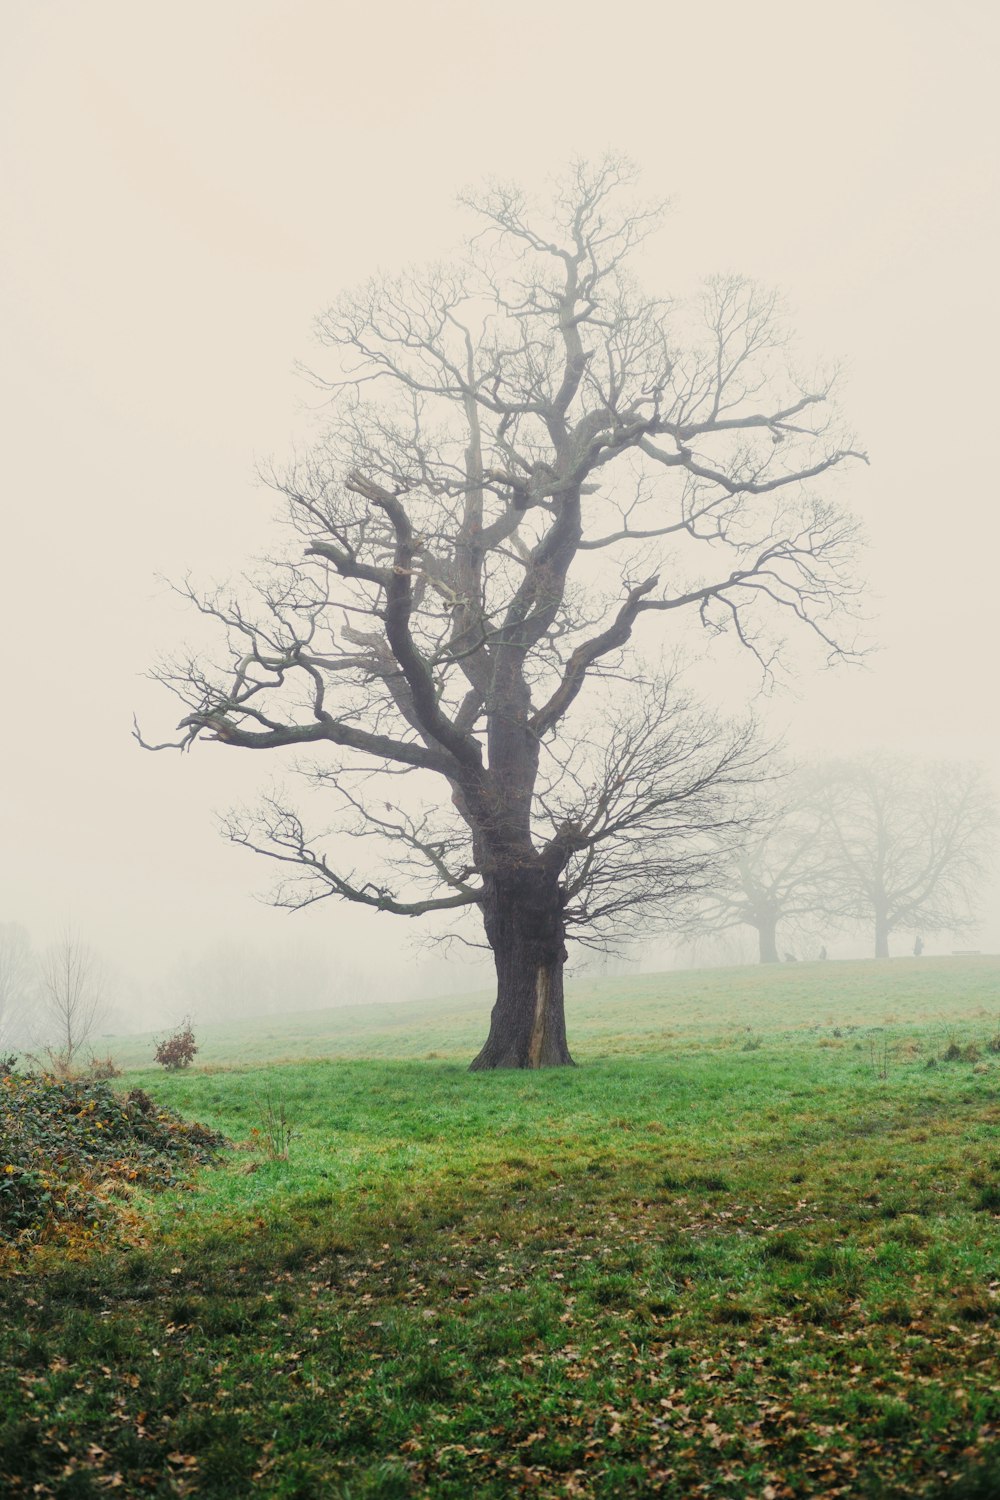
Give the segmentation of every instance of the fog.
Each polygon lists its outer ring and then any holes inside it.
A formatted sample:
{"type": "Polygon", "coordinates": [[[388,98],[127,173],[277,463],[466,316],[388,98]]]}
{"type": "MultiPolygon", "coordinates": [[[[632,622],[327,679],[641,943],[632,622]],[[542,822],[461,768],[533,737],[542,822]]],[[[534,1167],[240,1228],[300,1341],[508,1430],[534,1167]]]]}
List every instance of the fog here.
{"type": "MultiPolygon", "coordinates": [[[[186,757],[144,754],[130,736],[133,711],[153,740],[170,736],[178,706],[143,675],[159,655],[199,636],[196,622],[162,580],[191,574],[204,584],[239,574],[271,541],[274,497],[255,482],[255,461],[287,455],[320,398],[293,370],[313,355],[312,318],[340,292],[375,272],[446,256],[468,230],[455,193],[494,174],[538,186],[570,157],[622,148],[640,163],[645,193],[673,200],[665,230],[643,250],[642,273],[653,291],[685,290],[707,272],[737,270],[783,290],[804,358],[843,365],[842,406],[872,462],[838,484],[867,527],[871,655],[863,668],[819,671],[819,659],[795,650],[796,675],[763,700],[748,664],[728,660],[705,671],[732,708],[752,698],[768,729],[802,759],[883,749],[996,765],[995,572],[1000,526],[993,488],[1000,209],[995,192],[998,13],[987,4],[847,3],[824,10],[783,3],[692,10],[641,2],[620,19],[593,5],[386,4],[366,11],[307,0],[180,0],[169,7],[6,0],[0,112],[7,219],[3,286],[4,538],[0,587],[6,618],[0,921],[21,923],[39,946],[70,924],[111,961],[126,1018],[183,1011],[206,975],[237,972],[255,1010],[289,982],[276,1006],[427,995],[484,985],[488,971],[479,959],[412,945],[415,925],[328,902],[293,916],[256,901],[271,872],[219,838],[214,815],[252,796],[279,768],[205,744],[186,757]]],[[[1000,913],[991,894],[975,946],[1000,948],[1000,913]]],[[[647,968],[692,956],[659,944],[635,960],[647,968]]],[[[731,936],[717,956],[746,956],[731,936]]]]}

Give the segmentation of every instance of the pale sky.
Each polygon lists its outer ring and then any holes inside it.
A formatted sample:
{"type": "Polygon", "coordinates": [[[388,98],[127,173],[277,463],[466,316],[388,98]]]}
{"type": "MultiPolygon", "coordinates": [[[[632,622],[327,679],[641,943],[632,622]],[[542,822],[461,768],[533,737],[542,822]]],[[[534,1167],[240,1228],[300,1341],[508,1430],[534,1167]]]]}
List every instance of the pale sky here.
{"type": "Polygon", "coordinates": [[[310,357],[312,316],[371,272],[446,255],[465,232],[455,193],[493,174],[536,184],[571,157],[622,148],[639,162],[650,197],[671,196],[671,217],[643,261],[648,285],[665,293],[731,268],[783,288],[808,356],[844,365],[843,407],[873,462],[845,488],[870,532],[872,634],[882,648],[864,672],[808,673],[767,712],[802,753],[850,752],[882,745],[997,764],[996,567],[1000,539],[995,473],[1000,225],[996,91],[1000,10],[986,0],[843,0],[835,5],[724,0],[710,7],[641,0],[625,8],[540,0],[487,6],[443,0],[361,6],[306,0],[1,0],[0,153],[4,183],[2,393],[5,495],[0,590],[5,619],[1,920],[24,922],[40,944],[68,919],[131,974],[150,976],[212,940],[287,943],[290,928],[386,985],[436,988],[441,972],[405,949],[408,927],[329,904],[296,919],[253,903],[270,872],[217,837],[211,812],[253,794],[275,767],[210,745],[185,758],[144,755],[129,737],[133,709],[157,738],[176,722],[176,706],[141,676],[157,655],[193,635],[193,624],[156,579],[189,570],[207,583],[234,573],[267,544],[271,497],[254,484],[254,460],[287,452],[312,394],[292,372],[295,359],[310,357]]]}

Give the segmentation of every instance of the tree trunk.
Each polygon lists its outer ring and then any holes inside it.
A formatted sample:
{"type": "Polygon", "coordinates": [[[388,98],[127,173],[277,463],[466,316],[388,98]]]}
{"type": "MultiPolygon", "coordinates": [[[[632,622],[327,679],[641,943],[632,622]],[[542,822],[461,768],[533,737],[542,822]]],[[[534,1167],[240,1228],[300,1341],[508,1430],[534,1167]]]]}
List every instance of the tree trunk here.
{"type": "Polygon", "coordinates": [[[889,925],[886,913],[876,909],[875,916],[875,958],[889,958],[889,925]]]}
{"type": "Polygon", "coordinates": [[[779,959],[776,943],[776,918],[769,917],[760,920],[757,927],[759,940],[759,963],[777,963],[779,959]]]}
{"type": "Polygon", "coordinates": [[[485,929],[496,963],[498,987],[488,1039],[471,1066],[472,1070],[573,1065],[566,1041],[563,989],[563,969],[566,956],[562,893],[557,881],[535,870],[504,878],[486,877],[483,908],[485,929]]]}

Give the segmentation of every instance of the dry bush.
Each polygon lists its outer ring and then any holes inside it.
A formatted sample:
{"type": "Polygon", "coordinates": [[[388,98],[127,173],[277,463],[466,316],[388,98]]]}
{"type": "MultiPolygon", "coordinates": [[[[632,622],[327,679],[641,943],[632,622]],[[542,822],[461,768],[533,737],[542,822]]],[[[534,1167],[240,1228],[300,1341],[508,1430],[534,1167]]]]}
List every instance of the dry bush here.
{"type": "Polygon", "coordinates": [[[157,1042],[153,1060],[168,1070],[179,1070],[189,1066],[198,1050],[190,1018],[185,1018],[172,1034],[157,1042]]]}

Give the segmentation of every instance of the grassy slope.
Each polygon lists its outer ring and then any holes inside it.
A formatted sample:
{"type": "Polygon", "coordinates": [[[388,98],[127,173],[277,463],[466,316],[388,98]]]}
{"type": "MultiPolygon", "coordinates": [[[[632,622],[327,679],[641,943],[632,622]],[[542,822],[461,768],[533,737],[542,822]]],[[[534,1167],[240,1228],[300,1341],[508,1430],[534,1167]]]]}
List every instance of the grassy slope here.
{"type": "MultiPolygon", "coordinates": [[[[770,1033],[819,1025],[946,1024],[981,1011],[995,1017],[1000,1011],[1000,958],[895,960],[891,962],[806,963],[632,976],[610,980],[576,979],[569,984],[568,1017],[571,1045],[583,1058],[618,1049],[626,1053],[739,1029],[770,1033]]],[[[197,1027],[200,1065],[258,1062],[332,1056],[386,1058],[473,1057],[485,1037],[492,998],[483,993],[444,1000],[348,1006],[197,1027]]],[[[152,1067],[152,1036],[132,1036],[101,1040],[126,1068],[152,1067]]]]}
{"type": "MultiPolygon", "coordinates": [[[[586,1068],[531,1075],[473,1075],[428,1051],[468,1054],[485,1014],[456,1003],[446,1023],[424,1008],[392,1007],[425,1028],[350,1027],[341,1013],[305,1018],[292,1046],[319,1046],[323,1024],[339,1024],[339,1050],[373,1057],[137,1078],[159,1098],[243,1139],[258,1122],[258,1099],[282,1100],[298,1133],[286,1162],[238,1150],[227,1167],[148,1204],[149,1244],[71,1265],[57,1255],[8,1280],[2,1324],[0,1470],[11,1493],[328,1496],[726,1496],[1000,1494],[1000,1470],[988,1458],[1000,1425],[1000,1143],[1000,1057],[984,1049],[997,1024],[997,960],[835,965],[668,976],[575,988],[575,1047],[586,1068]],[[981,1045],[983,1061],[935,1062],[951,1035],[981,1045]]],[[[239,1057],[272,1041],[256,1021],[230,1042],[239,1057]]]]}

